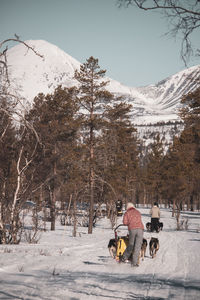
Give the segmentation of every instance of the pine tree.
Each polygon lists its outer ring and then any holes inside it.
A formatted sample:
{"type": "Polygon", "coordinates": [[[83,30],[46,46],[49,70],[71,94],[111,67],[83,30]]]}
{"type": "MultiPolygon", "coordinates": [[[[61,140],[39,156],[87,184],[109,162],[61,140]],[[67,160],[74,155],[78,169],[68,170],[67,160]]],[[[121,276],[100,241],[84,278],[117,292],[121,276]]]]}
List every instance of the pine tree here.
{"type": "Polygon", "coordinates": [[[110,102],[112,99],[112,95],[104,89],[108,82],[103,81],[103,78],[106,72],[105,70],[101,70],[98,63],[98,60],[91,56],[86,62],[80,66],[80,71],[76,70],[74,78],[79,82],[79,101],[81,108],[84,113],[84,129],[86,133],[86,143],[89,149],[89,181],[90,197],[89,218],[89,222],[88,233],[91,234],[93,226],[94,204],[95,173],[94,167],[95,163],[95,158],[94,154],[95,148],[95,142],[96,138],[95,133],[101,128],[102,122],[102,115],[105,108],[105,104],[110,102]]]}
{"type": "Polygon", "coordinates": [[[108,208],[112,211],[115,207],[115,202],[121,198],[124,202],[131,201],[136,201],[138,178],[138,155],[137,144],[136,129],[130,124],[129,115],[131,106],[121,102],[111,107],[108,108],[105,115],[107,119],[106,125],[103,130],[99,152],[99,168],[98,166],[99,175],[105,183],[104,187],[105,191],[105,198],[107,198],[108,208]]]}
{"type": "Polygon", "coordinates": [[[164,155],[164,149],[162,141],[159,134],[155,137],[155,138],[153,143],[149,145],[148,153],[146,159],[146,164],[143,169],[144,178],[148,193],[149,194],[151,203],[155,201],[159,202],[160,198],[162,183],[161,175],[162,173],[161,171],[162,163],[164,155]]]}
{"type": "Polygon", "coordinates": [[[185,105],[180,111],[180,115],[184,122],[185,126],[183,131],[180,137],[180,141],[184,147],[187,154],[187,161],[190,160],[190,178],[188,181],[188,191],[190,191],[189,200],[191,209],[193,209],[194,199],[196,199],[197,204],[198,208],[200,206],[199,199],[200,189],[199,185],[200,177],[200,88],[197,88],[195,91],[188,94],[183,97],[181,102],[185,105]]]}
{"type": "Polygon", "coordinates": [[[51,230],[55,230],[55,206],[62,184],[67,176],[66,171],[69,167],[73,151],[76,146],[79,126],[79,120],[76,116],[78,109],[76,98],[76,92],[74,88],[67,89],[59,87],[54,92],[53,94],[47,95],[40,94],[34,101],[34,106],[27,116],[27,120],[32,123],[37,132],[38,132],[41,143],[41,147],[40,152],[38,152],[40,164],[37,164],[36,168],[38,175],[35,181],[36,185],[38,180],[38,186],[45,183],[46,189],[49,190],[49,197],[51,220],[51,230]]]}

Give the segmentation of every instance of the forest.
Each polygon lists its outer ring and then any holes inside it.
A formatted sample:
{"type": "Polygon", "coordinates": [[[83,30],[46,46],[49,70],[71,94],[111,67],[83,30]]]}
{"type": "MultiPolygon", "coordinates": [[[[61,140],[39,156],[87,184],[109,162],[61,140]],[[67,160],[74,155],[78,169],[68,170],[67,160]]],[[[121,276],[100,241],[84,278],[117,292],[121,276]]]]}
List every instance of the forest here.
{"type": "Polygon", "coordinates": [[[120,199],[125,205],[129,200],[135,204],[150,205],[155,201],[165,207],[171,207],[178,216],[183,209],[192,210],[200,210],[200,88],[182,97],[181,101],[183,105],[179,114],[185,127],[179,135],[173,137],[173,141],[166,150],[164,141],[159,134],[155,134],[154,140],[148,147],[144,147],[144,143],[138,137],[136,128],[132,125],[129,115],[131,106],[124,103],[123,99],[118,98],[106,90],[107,82],[103,80],[106,71],[101,69],[96,58],[91,56],[75,73],[74,77],[78,83],[77,87],[65,88],[59,85],[52,94],[38,94],[34,99],[31,109],[20,112],[17,108],[22,99],[9,92],[9,81],[6,62],[3,58],[5,53],[1,52],[0,99],[0,243],[20,243],[23,227],[23,211],[28,206],[32,213],[35,224],[35,231],[38,231],[39,215],[43,211],[46,221],[51,221],[51,230],[55,230],[55,221],[59,214],[63,225],[73,222],[75,236],[80,209],[85,209],[85,223],[88,228],[88,234],[92,233],[94,222],[94,217],[98,216],[100,206],[105,205],[105,213],[112,223],[116,215],[116,201],[120,199]]]}

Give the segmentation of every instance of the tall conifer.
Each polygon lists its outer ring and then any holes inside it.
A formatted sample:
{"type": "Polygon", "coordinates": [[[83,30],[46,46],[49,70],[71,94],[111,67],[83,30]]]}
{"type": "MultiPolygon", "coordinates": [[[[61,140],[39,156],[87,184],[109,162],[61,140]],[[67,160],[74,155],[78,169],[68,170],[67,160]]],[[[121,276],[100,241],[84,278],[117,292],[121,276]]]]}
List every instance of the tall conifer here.
{"type": "Polygon", "coordinates": [[[84,127],[87,133],[86,143],[87,143],[89,150],[89,179],[90,195],[89,218],[89,222],[88,233],[92,233],[93,224],[94,206],[94,196],[95,174],[94,162],[95,160],[95,132],[101,127],[102,121],[102,116],[105,106],[105,104],[110,102],[112,98],[111,94],[104,89],[107,84],[108,83],[102,80],[106,72],[105,70],[101,70],[98,63],[98,60],[91,56],[85,63],[80,66],[80,70],[75,72],[75,78],[79,83],[79,101],[81,108],[84,113],[84,127]]]}

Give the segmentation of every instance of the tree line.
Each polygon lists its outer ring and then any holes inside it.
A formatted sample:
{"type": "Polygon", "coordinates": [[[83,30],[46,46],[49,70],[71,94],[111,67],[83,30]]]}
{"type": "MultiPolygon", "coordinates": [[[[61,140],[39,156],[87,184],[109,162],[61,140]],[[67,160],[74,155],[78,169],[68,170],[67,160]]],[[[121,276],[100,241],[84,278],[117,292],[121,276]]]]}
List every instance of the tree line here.
{"type": "MultiPolygon", "coordinates": [[[[58,212],[63,214],[64,219],[69,213],[73,213],[74,227],[74,234],[76,234],[77,216],[80,205],[84,206],[87,212],[87,219],[88,233],[92,233],[95,212],[95,208],[105,203],[107,216],[112,220],[116,214],[115,209],[115,203],[119,198],[125,203],[132,201],[136,204],[150,205],[155,201],[167,207],[171,206],[179,211],[185,207],[192,210],[199,209],[200,198],[200,88],[182,98],[183,108],[179,113],[184,123],[184,129],[179,137],[175,137],[167,152],[160,136],[156,135],[153,143],[144,149],[142,141],[138,137],[137,132],[129,117],[131,106],[106,90],[107,83],[104,79],[106,71],[101,69],[96,58],[91,57],[75,72],[74,77],[78,83],[77,87],[66,88],[59,86],[50,94],[45,95],[41,93],[35,97],[31,109],[20,114],[15,109],[20,100],[9,93],[8,81],[1,75],[0,108],[0,237],[1,243],[19,243],[23,226],[22,213],[28,201],[34,204],[34,214],[49,208],[50,216],[51,230],[55,230],[55,223],[58,212]]],[[[1,73],[5,75],[5,64],[1,64],[1,73]]]]}

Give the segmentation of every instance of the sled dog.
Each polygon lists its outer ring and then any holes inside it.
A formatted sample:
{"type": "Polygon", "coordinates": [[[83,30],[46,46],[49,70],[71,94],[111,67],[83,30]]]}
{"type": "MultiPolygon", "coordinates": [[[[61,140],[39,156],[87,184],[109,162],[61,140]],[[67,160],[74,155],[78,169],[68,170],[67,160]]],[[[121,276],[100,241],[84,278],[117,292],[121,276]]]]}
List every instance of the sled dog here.
{"type": "Polygon", "coordinates": [[[138,266],[140,263],[140,257],[143,261],[146,253],[147,245],[147,241],[144,237],[143,239],[143,242],[142,243],[140,252],[138,260],[138,266]]]}
{"type": "Polygon", "coordinates": [[[151,239],[149,245],[149,252],[151,257],[153,258],[155,257],[157,252],[159,249],[159,242],[158,238],[151,237],[151,239]]]}
{"type": "MultiPolygon", "coordinates": [[[[115,258],[117,249],[116,240],[114,239],[110,239],[108,246],[109,252],[112,258],[115,258]]],[[[147,241],[144,237],[142,242],[140,254],[138,260],[138,265],[140,261],[140,257],[143,261],[146,253],[147,245],[147,241]]]]}
{"type": "Polygon", "coordinates": [[[115,258],[116,254],[117,245],[116,244],[116,240],[114,239],[110,239],[108,246],[109,251],[112,258],[115,258]]]}
{"type": "Polygon", "coordinates": [[[146,224],[146,228],[149,233],[151,230],[151,222],[147,222],[146,224]]]}
{"type": "Polygon", "coordinates": [[[163,229],[163,223],[161,222],[159,222],[159,231],[163,229]]]}

